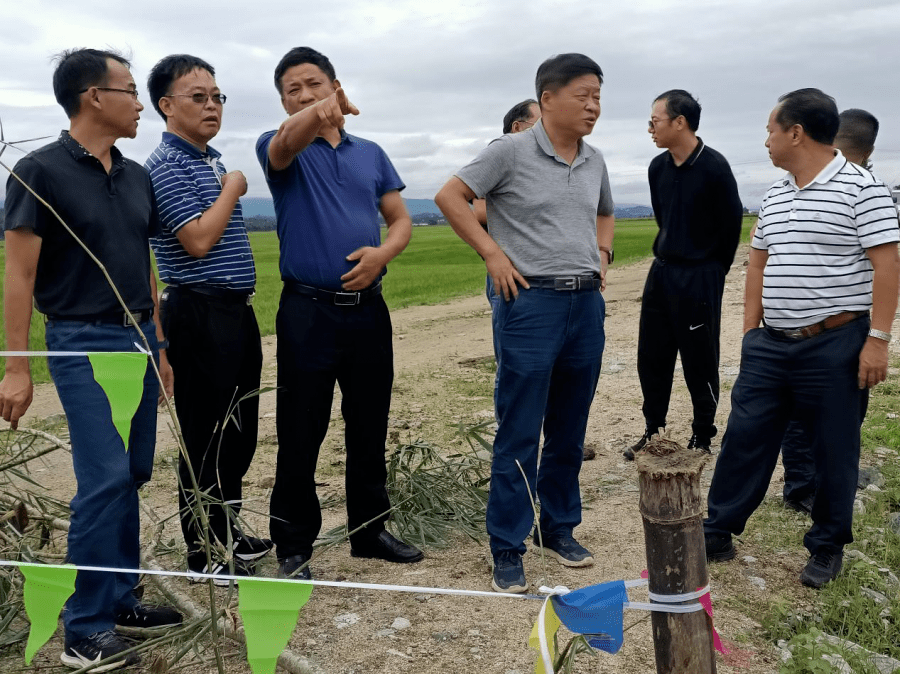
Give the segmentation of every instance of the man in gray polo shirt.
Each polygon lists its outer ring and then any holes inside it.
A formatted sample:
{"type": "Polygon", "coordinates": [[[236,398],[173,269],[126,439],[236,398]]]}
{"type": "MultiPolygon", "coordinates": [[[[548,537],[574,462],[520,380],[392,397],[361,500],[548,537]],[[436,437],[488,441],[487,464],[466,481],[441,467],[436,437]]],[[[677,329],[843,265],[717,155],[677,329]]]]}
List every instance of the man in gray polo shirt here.
{"type": "Polygon", "coordinates": [[[498,428],[494,444],[487,524],[494,564],[492,587],[499,592],[523,592],[527,589],[522,560],[533,519],[528,489],[539,498],[542,507],[534,542],[564,565],[578,567],[593,564],[592,554],[573,538],[573,529],[582,521],[578,478],[588,414],[599,376],[604,340],[605,305],[602,295],[607,264],[612,261],[613,206],[605,163],[599,151],[583,142],[599,118],[602,71],[594,61],[582,54],[562,54],[546,60],[538,70],[535,87],[543,118],[529,130],[497,138],[443,187],[434,199],[458,235],[484,258],[497,294],[502,297],[492,316],[500,341],[495,399],[498,428]],[[474,198],[486,198],[488,231],[482,229],[467,203],[474,198]],[[545,438],[538,470],[541,428],[545,438]]]}

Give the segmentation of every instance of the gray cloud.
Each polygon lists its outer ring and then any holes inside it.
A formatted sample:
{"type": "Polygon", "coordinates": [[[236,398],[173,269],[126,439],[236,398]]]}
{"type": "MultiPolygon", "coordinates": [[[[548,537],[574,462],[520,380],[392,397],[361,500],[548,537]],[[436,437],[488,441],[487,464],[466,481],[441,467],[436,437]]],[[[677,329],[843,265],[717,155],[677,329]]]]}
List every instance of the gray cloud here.
{"type": "MultiPolygon", "coordinates": [[[[110,45],[133,51],[134,73],[141,89],[151,65],[167,53],[192,52],[214,64],[219,84],[229,97],[222,131],[213,144],[224,153],[227,166],[246,171],[252,197],[268,194],[253,151],[260,132],[278,127],[285,115],[272,82],[273,69],[283,52],[303,43],[327,53],[360,116],[347,120],[347,131],[376,140],[386,149],[406,182],[408,197],[431,197],[448,177],[500,133],[501,118],[511,105],[533,94],[533,77],[539,63],[551,54],[576,50],[591,55],[604,68],[603,115],[589,141],[604,152],[618,202],[647,203],[646,166],[657,152],[645,128],[652,99],[667,88],[687,88],[704,104],[700,135],[732,162],[745,202],[752,207],[780,172],[770,164],[764,147],[766,119],[779,94],[804,86],[818,86],[835,97],[840,108],[863,107],[883,122],[875,157],[876,171],[889,182],[900,182],[900,119],[896,114],[896,86],[892,80],[900,13],[898,1],[820,0],[813,8],[804,0],[742,2],[654,0],[615,5],[578,0],[533,6],[509,0],[493,3],[360,2],[344,3],[338,16],[332,6],[289,5],[261,0],[249,4],[223,0],[211,12],[209,4],[182,3],[174,13],[145,0],[118,7],[92,0],[75,5],[55,0],[4,8],[5,35],[0,50],[0,111],[8,137],[54,136],[68,123],[50,95],[51,55],[64,47],[110,45]]],[[[125,153],[142,162],[157,143],[163,124],[147,104],[137,139],[120,143],[125,153]]]]}

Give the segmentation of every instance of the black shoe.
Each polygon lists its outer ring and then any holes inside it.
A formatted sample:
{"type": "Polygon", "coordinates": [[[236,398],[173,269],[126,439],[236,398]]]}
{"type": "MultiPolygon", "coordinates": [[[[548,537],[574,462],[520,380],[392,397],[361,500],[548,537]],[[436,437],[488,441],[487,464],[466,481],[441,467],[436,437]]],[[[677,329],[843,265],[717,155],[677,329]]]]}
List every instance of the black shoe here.
{"type": "Polygon", "coordinates": [[[840,573],[842,566],[843,552],[818,552],[811,556],[800,575],[800,579],[803,585],[817,589],[821,588],[827,583],[835,579],[840,573]]]}
{"type": "Polygon", "coordinates": [[[255,569],[235,559],[233,574],[228,565],[220,562],[214,562],[211,571],[205,563],[195,566],[189,562],[188,567],[188,577],[191,584],[207,582],[211,579],[209,579],[198,574],[211,575],[215,577],[211,580],[216,587],[227,587],[233,581],[227,576],[246,577],[251,577],[255,575],[255,569]]]}
{"type": "Polygon", "coordinates": [[[718,562],[731,560],[737,555],[730,535],[726,534],[724,535],[705,533],[705,545],[707,560],[709,562],[718,562]]]}
{"type": "Polygon", "coordinates": [[[67,645],[60,657],[61,661],[70,668],[79,669],[117,655],[123,654],[107,664],[94,668],[92,672],[106,672],[125,666],[131,666],[140,664],[140,656],[135,652],[123,653],[134,647],[112,630],[96,633],[85,638],[67,645]]]}
{"type": "Polygon", "coordinates": [[[790,499],[785,498],[783,501],[783,505],[786,509],[790,509],[802,514],[809,516],[811,516],[815,495],[811,494],[800,500],[790,499]]]}
{"type": "MultiPolygon", "coordinates": [[[[544,552],[565,566],[570,567],[583,567],[590,566],[594,563],[594,559],[590,551],[577,542],[571,535],[552,537],[541,537],[544,552]]],[[[541,552],[541,547],[538,543],[539,537],[533,537],[533,549],[537,552],[541,552]]]]}
{"type": "Polygon", "coordinates": [[[151,606],[139,603],[127,611],[117,613],[115,617],[116,626],[124,633],[132,632],[140,634],[146,631],[160,630],[164,628],[172,627],[182,624],[183,616],[173,608],[165,606],[151,606]]]}
{"type": "Polygon", "coordinates": [[[703,452],[707,454],[711,454],[711,441],[705,438],[701,438],[696,434],[692,434],[687,446],[687,449],[691,449],[703,452]]]}
{"type": "Polygon", "coordinates": [[[661,429],[657,428],[648,428],[645,431],[644,435],[633,445],[623,451],[623,455],[627,460],[632,461],[634,460],[637,453],[642,450],[653,435],[658,435],[661,429]]]}
{"type": "Polygon", "coordinates": [[[515,552],[501,552],[493,558],[492,587],[496,592],[517,594],[526,592],[528,587],[524,572],[522,556],[515,552]]]}
{"type": "Polygon", "coordinates": [[[308,555],[299,554],[278,560],[278,578],[291,578],[301,580],[312,580],[311,570],[308,564],[310,559],[308,555]]]}
{"type": "Polygon", "coordinates": [[[396,563],[413,563],[421,561],[424,557],[424,553],[420,550],[397,539],[385,530],[382,530],[378,537],[371,542],[363,545],[351,545],[351,557],[374,558],[396,563]]]}
{"type": "Polygon", "coordinates": [[[233,547],[234,557],[239,560],[246,562],[252,562],[260,559],[270,552],[273,547],[272,540],[264,538],[262,539],[246,535],[237,535],[233,537],[233,547]]]}

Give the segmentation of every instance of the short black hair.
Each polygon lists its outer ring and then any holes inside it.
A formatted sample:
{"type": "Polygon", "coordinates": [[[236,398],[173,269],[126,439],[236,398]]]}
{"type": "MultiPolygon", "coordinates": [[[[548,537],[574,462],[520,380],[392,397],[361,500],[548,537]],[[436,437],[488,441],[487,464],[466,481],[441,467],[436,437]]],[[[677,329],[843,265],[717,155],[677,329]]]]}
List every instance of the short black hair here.
{"type": "Polygon", "coordinates": [[[537,104],[537,101],[533,99],[527,99],[512,107],[506,114],[503,119],[503,126],[502,133],[507,134],[511,132],[513,124],[518,121],[527,121],[531,115],[531,106],[537,104]]]}
{"type": "Polygon", "coordinates": [[[666,112],[672,120],[680,116],[684,116],[688,126],[692,132],[696,132],[699,126],[701,111],[701,104],[688,92],[681,89],[672,89],[661,94],[654,99],[654,103],[661,101],[665,101],[666,112]]]}
{"type": "Polygon", "coordinates": [[[538,68],[535,82],[537,99],[539,102],[544,91],[555,92],[577,78],[586,75],[596,75],[601,86],[603,82],[603,75],[600,66],[590,58],[582,54],[576,53],[567,53],[553,56],[544,61],[538,68]]]}
{"type": "Polygon", "coordinates": [[[102,86],[107,83],[109,59],[115,60],[130,69],[131,64],[123,55],[111,50],[99,50],[87,48],[76,48],[61,52],[54,57],[56,64],[52,82],[55,96],[68,118],[74,118],[80,110],[80,94],[92,86],[102,86]]]}
{"type": "Polygon", "coordinates": [[[281,95],[282,93],[282,79],[286,71],[290,68],[307,63],[315,65],[333,82],[336,78],[335,70],[329,59],[319,52],[309,47],[295,47],[285,54],[276,67],[274,75],[274,80],[276,88],[281,95]]]}
{"type": "Polygon", "coordinates": [[[851,108],[839,113],[839,129],[837,133],[849,146],[863,153],[872,152],[879,129],[879,122],[875,116],[864,110],[851,108]]]}
{"type": "Polygon", "coordinates": [[[803,88],[785,94],[778,98],[779,106],[774,120],[785,130],[794,125],[800,125],[804,131],[813,141],[827,145],[832,145],[840,125],[838,109],[834,98],[815,88],[803,88]]]}
{"type": "Polygon", "coordinates": [[[148,77],[148,91],[153,107],[166,122],[167,118],[160,108],[159,100],[169,93],[171,85],[174,81],[198,68],[208,71],[211,76],[215,76],[215,71],[212,65],[198,57],[186,54],[173,54],[165,57],[154,65],[148,77]]]}

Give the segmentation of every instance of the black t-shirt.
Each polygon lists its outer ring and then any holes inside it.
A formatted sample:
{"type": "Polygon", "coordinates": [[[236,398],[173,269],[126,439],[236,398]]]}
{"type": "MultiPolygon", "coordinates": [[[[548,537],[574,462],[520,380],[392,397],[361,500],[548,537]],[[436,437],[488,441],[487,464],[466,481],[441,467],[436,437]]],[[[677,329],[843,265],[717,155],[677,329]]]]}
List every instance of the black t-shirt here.
{"type": "Polygon", "coordinates": [[[743,207],[739,196],[736,182],[728,162],[721,154],[706,145],[698,137],[698,145],[683,164],[676,166],[668,150],[653,158],[648,171],[653,211],[660,230],[653,244],[653,252],[656,257],[670,261],[691,264],[716,261],[727,271],[733,261],[741,231],[743,207]]]}
{"type": "MultiPolygon", "coordinates": [[[[16,164],[14,172],[48,203],[103,264],[130,309],[140,312],[153,306],[149,280],[150,266],[149,238],[160,232],[157,209],[148,173],[138,164],[123,157],[116,147],[112,147],[112,167],[108,174],[99,161],[64,130],[58,140],[31,153],[16,164]]],[[[35,303],[39,312],[62,317],[88,317],[120,311],[121,307],[100,269],[50,211],[42,204],[12,175],[7,180],[5,229],[30,228],[42,239],[34,290],[35,303]]]]}

